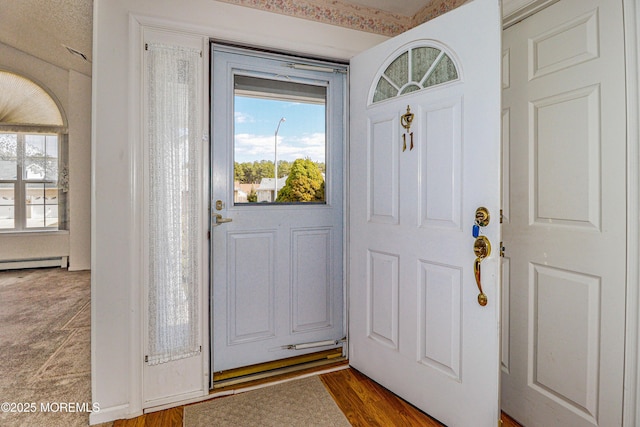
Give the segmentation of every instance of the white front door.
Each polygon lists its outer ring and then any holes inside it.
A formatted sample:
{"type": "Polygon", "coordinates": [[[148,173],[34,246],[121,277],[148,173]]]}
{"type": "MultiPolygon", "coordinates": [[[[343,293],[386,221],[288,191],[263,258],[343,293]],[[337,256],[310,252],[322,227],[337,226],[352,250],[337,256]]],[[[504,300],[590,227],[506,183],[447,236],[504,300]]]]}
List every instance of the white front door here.
{"type": "Polygon", "coordinates": [[[216,372],[343,346],[340,340],[345,336],[343,281],[343,181],[344,165],[345,67],[333,70],[333,65],[314,62],[299,63],[299,59],[265,54],[215,45],[212,54],[212,230],[211,234],[212,298],[212,371],[216,372]],[[277,184],[278,201],[274,202],[275,181],[272,175],[277,171],[279,178],[277,184]]]}
{"type": "Polygon", "coordinates": [[[625,76],[622,1],[596,0],[562,0],[504,31],[504,147],[510,166],[504,173],[504,284],[505,296],[502,391],[503,410],[528,427],[545,426],[620,426],[622,422],[626,269],[626,147],[625,76]]]}
{"type": "Polygon", "coordinates": [[[499,352],[500,132],[500,64],[501,26],[498,0],[475,0],[359,55],[351,61],[350,185],[349,356],[353,366],[448,426],[495,426],[499,418],[499,352]],[[476,281],[473,227],[478,206],[489,209],[490,223],[479,231],[494,245],[490,255],[480,263],[480,279],[488,304],[480,306],[476,281]]]}

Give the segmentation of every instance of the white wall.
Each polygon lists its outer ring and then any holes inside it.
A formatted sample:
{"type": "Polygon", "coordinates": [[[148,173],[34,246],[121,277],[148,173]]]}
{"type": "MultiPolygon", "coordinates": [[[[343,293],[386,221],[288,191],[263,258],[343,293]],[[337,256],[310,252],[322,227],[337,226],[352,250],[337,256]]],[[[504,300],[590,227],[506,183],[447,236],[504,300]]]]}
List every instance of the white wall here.
{"type": "Polygon", "coordinates": [[[70,217],[69,248],[70,270],[85,270],[91,267],[91,248],[90,244],[91,234],[91,97],[91,78],[83,74],[73,71],[69,71],[69,104],[67,115],[70,124],[69,129],[69,177],[70,187],[68,198],[70,217]]]}
{"type": "Polygon", "coordinates": [[[152,20],[157,27],[206,36],[221,40],[326,58],[345,60],[368,47],[383,41],[386,37],[208,0],[191,0],[187,3],[168,0],[95,0],[94,5],[93,99],[92,159],[93,167],[92,230],[92,385],[93,401],[100,403],[101,411],[91,415],[91,422],[95,423],[139,415],[142,409],[141,394],[143,356],[141,351],[142,329],[142,285],[138,266],[142,265],[140,251],[142,237],[134,222],[138,214],[134,165],[136,161],[140,124],[132,120],[139,115],[134,110],[140,91],[136,84],[141,72],[130,65],[138,62],[135,55],[140,55],[142,46],[131,46],[137,39],[136,22],[152,20]]]}
{"type": "Polygon", "coordinates": [[[90,124],[91,120],[90,101],[90,77],[63,69],[34,57],[5,44],[0,43],[0,68],[21,74],[48,89],[59,103],[67,120],[69,136],[69,169],[71,174],[69,180],[69,198],[72,202],[69,209],[70,230],[66,231],[22,234],[18,233],[0,234],[0,260],[17,260],[65,256],[69,256],[69,268],[73,270],[90,269],[90,248],[88,242],[90,238],[90,189],[89,185],[90,169],[90,124]]]}

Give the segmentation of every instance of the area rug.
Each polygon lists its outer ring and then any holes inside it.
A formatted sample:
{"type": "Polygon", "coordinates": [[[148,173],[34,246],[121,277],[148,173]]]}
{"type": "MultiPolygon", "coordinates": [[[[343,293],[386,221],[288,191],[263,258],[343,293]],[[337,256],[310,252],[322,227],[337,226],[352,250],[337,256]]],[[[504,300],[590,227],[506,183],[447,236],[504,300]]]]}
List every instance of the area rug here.
{"type": "Polygon", "coordinates": [[[0,271],[0,362],[0,401],[5,405],[0,412],[0,427],[32,426],[61,427],[87,426],[89,418],[89,408],[91,404],[90,355],[90,271],[72,272],[58,268],[0,271]]]}
{"type": "Polygon", "coordinates": [[[341,427],[347,427],[351,425],[317,376],[283,383],[231,396],[218,398],[205,402],[184,407],[184,427],[202,427],[206,426],[227,427],[276,427],[296,426],[341,427]]]}

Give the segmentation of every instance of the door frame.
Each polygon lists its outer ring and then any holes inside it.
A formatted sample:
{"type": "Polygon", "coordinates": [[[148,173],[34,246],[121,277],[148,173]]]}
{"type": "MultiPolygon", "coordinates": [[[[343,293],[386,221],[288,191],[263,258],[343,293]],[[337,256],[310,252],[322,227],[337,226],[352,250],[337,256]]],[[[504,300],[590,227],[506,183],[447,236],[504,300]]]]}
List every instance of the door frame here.
{"type": "MultiPolygon", "coordinates": [[[[296,78],[313,80],[313,76],[306,76],[305,73],[314,71],[312,67],[318,67],[317,73],[326,73],[323,69],[335,68],[335,73],[343,75],[343,88],[341,97],[329,97],[330,86],[326,86],[327,92],[326,114],[327,144],[333,136],[332,129],[336,127],[338,114],[334,113],[335,105],[341,103],[343,111],[341,115],[342,125],[341,140],[334,141],[331,150],[327,147],[325,165],[334,161],[332,151],[341,151],[342,165],[328,176],[342,175],[342,183],[338,183],[336,178],[329,182],[330,187],[324,208],[334,208],[331,194],[336,192],[335,188],[341,188],[342,196],[340,201],[343,214],[340,223],[342,230],[339,237],[342,242],[342,308],[342,328],[344,336],[348,335],[348,291],[347,287],[348,257],[348,232],[347,228],[348,218],[348,190],[349,118],[348,114],[349,106],[349,63],[336,59],[324,59],[308,54],[292,51],[256,47],[248,44],[230,42],[227,40],[211,37],[208,44],[209,55],[206,73],[210,81],[208,89],[210,96],[208,103],[209,133],[208,143],[210,155],[208,168],[210,216],[214,215],[214,151],[213,146],[215,142],[213,120],[213,98],[215,90],[213,76],[214,50],[226,54],[253,57],[257,60],[286,62],[311,67],[296,78]]],[[[208,351],[209,369],[209,387],[213,391],[214,359],[214,320],[213,316],[214,306],[212,299],[214,286],[213,260],[216,255],[214,251],[214,226],[212,222],[210,228],[208,271],[207,298],[210,303],[207,312],[209,343],[208,351]]],[[[264,72],[268,75],[271,70],[259,69],[260,65],[252,65],[250,72],[264,72]]],[[[342,345],[343,355],[348,358],[348,338],[342,345]]],[[[292,74],[296,71],[292,65],[292,74]]],[[[223,90],[221,96],[226,96],[223,90]]],[[[335,85],[332,79],[331,85],[335,85]]],[[[287,213],[283,209],[281,213],[287,213]]]]}
{"type": "Polygon", "coordinates": [[[560,0],[503,0],[502,13],[503,11],[503,29],[523,20],[541,10],[560,0]]]}
{"type": "Polygon", "coordinates": [[[625,363],[623,403],[623,426],[630,427],[640,425],[640,359],[640,340],[638,336],[640,332],[640,267],[637,262],[640,256],[640,228],[638,222],[640,211],[640,124],[637,119],[640,113],[640,0],[623,0],[625,51],[627,110],[627,238],[627,303],[626,310],[627,324],[625,334],[625,363]]]}

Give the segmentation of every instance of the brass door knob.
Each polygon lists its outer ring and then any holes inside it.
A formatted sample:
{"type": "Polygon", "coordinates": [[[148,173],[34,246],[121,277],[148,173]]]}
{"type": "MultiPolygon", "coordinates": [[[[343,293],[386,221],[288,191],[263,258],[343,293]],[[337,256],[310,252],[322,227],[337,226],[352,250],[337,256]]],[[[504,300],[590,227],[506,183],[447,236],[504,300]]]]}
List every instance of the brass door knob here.
{"type": "Polygon", "coordinates": [[[481,281],[481,263],[484,259],[490,255],[491,251],[491,245],[489,239],[484,236],[478,236],[474,243],[474,253],[476,256],[474,263],[474,273],[477,285],[479,291],[478,300],[479,305],[486,306],[488,302],[488,299],[486,295],[483,291],[481,281]]]}

